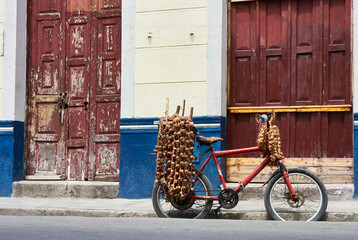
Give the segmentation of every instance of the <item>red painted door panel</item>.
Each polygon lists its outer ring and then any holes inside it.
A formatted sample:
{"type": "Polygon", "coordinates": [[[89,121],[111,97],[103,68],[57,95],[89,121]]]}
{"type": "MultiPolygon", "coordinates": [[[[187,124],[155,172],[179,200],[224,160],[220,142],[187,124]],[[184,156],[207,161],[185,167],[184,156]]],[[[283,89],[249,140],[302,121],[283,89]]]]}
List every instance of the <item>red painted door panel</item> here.
{"type": "Polygon", "coordinates": [[[58,93],[63,91],[65,82],[61,81],[64,74],[64,70],[61,66],[64,61],[64,40],[61,36],[61,29],[63,29],[63,22],[61,21],[62,5],[59,1],[42,0],[31,2],[29,9],[30,14],[29,23],[30,34],[29,43],[31,46],[29,53],[30,57],[28,61],[29,65],[28,78],[28,113],[27,144],[27,152],[26,175],[43,175],[55,178],[62,173],[63,165],[64,129],[60,122],[60,113],[58,107],[58,93]]]}
{"type": "MultiPolygon", "coordinates": [[[[334,105],[351,104],[350,59],[350,30],[351,2],[347,0],[332,1],[326,0],[291,0],[285,1],[278,0],[274,1],[240,2],[231,4],[230,19],[231,36],[230,41],[230,70],[229,93],[229,107],[275,106],[334,105]]],[[[281,131],[282,145],[283,151],[286,157],[352,158],[352,111],[344,112],[279,113],[277,121],[281,131]]],[[[255,114],[235,114],[228,112],[228,147],[232,148],[256,145],[257,130],[255,123],[255,114]]],[[[257,155],[246,155],[246,157],[257,157],[257,155]]]]}
{"type": "MultiPolygon", "coordinates": [[[[117,179],[119,172],[119,156],[120,136],[119,132],[120,104],[120,68],[121,64],[120,60],[121,52],[120,42],[121,36],[120,19],[120,12],[108,10],[104,12],[99,12],[93,16],[93,21],[96,22],[96,27],[93,31],[93,43],[98,52],[93,53],[97,56],[92,60],[92,87],[91,94],[93,101],[91,106],[91,126],[90,130],[92,138],[90,140],[91,151],[90,154],[90,163],[91,175],[98,179],[117,179]]],[[[110,6],[116,6],[120,2],[112,1],[110,6]]],[[[104,5],[99,7],[105,7],[104,5]]]]}
{"type": "Polygon", "coordinates": [[[258,97],[257,92],[259,91],[258,78],[259,71],[258,70],[258,56],[257,29],[254,27],[257,20],[258,15],[256,12],[256,2],[246,2],[238,5],[234,8],[232,8],[231,17],[231,31],[232,35],[231,42],[231,49],[232,47],[230,66],[230,78],[236,80],[229,83],[229,94],[230,106],[240,107],[241,106],[253,106],[258,105],[258,97]]]}
{"type": "Polygon", "coordinates": [[[88,161],[89,113],[87,106],[90,100],[89,92],[90,74],[91,70],[90,65],[91,56],[90,35],[90,7],[88,1],[68,1],[66,13],[66,89],[68,96],[68,102],[66,128],[66,150],[67,172],[67,179],[74,180],[83,180],[88,179],[88,161]]]}
{"type": "Polygon", "coordinates": [[[28,103],[29,107],[27,125],[27,137],[26,174],[33,177],[50,178],[59,178],[73,180],[92,180],[98,176],[98,180],[109,180],[118,179],[119,167],[119,140],[120,88],[120,43],[121,15],[120,11],[121,1],[99,0],[86,1],[74,0],[61,1],[53,0],[42,0],[40,1],[29,1],[29,36],[30,42],[28,89],[28,103]],[[63,104],[59,104],[60,96],[65,96],[63,104]]]}
{"type": "Polygon", "coordinates": [[[260,62],[259,60],[260,78],[259,84],[260,86],[259,103],[261,106],[284,105],[288,104],[288,42],[288,5],[287,1],[279,1],[260,1],[259,8],[260,19],[259,22],[259,46],[260,62]]]}

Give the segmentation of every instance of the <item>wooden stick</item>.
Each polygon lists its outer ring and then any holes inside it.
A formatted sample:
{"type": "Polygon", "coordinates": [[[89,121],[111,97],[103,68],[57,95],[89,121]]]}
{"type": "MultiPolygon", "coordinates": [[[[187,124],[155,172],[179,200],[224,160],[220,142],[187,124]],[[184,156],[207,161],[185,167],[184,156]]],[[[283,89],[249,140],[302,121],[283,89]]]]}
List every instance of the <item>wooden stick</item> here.
{"type": "Polygon", "coordinates": [[[182,116],[184,116],[185,108],[185,100],[184,98],[183,103],[182,116]]]}
{"type": "Polygon", "coordinates": [[[193,116],[193,112],[194,108],[192,107],[191,107],[190,114],[190,118],[191,120],[193,116]]]}
{"type": "Polygon", "coordinates": [[[181,108],[178,104],[176,111],[177,116],[178,115],[180,111],[180,107],[181,108]]]}
{"type": "Polygon", "coordinates": [[[167,97],[166,100],[166,104],[165,117],[168,117],[169,111],[169,97],[167,97]]]}

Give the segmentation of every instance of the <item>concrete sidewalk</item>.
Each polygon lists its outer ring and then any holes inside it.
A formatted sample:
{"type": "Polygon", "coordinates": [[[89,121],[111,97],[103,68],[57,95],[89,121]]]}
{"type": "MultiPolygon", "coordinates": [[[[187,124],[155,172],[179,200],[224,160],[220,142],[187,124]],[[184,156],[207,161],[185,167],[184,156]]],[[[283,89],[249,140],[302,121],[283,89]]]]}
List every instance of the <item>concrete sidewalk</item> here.
{"type": "MultiPolygon", "coordinates": [[[[67,198],[33,198],[21,197],[19,198],[13,197],[11,198],[0,198],[0,215],[24,216],[74,216],[97,217],[157,217],[153,209],[151,199],[143,199],[135,200],[118,198],[112,199],[67,198]]],[[[216,215],[213,211],[208,218],[227,219],[256,220],[267,220],[268,218],[264,206],[263,200],[251,200],[247,201],[239,201],[238,205],[233,209],[229,210],[223,210],[216,215]]],[[[345,200],[343,201],[329,201],[325,221],[333,221],[342,222],[347,221],[354,222],[358,222],[358,200],[345,200]]],[[[213,209],[215,209],[215,204],[213,209]]]]}

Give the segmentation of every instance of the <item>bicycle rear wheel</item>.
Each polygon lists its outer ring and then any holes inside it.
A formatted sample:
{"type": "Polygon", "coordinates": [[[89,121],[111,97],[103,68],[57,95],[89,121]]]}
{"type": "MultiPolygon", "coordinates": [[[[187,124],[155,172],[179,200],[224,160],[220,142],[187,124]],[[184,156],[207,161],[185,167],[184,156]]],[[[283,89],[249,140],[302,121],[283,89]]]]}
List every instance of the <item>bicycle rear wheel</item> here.
{"type": "Polygon", "coordinates": [[[290,192],[282,174],[278,174],[269,182],[265,195],[265,207],[269,215],[275,220],[288,221],[313,221],[320,220],[326,211],[328,200],[325,188],[323,184],[317,176],[307,170],[297,168],[288,170],[289,176],[288,176],[292,186],[298,198],[294,199],[290,196],[290,192]]]}
{"type": "MultiPolygon", "coordinates": [[[[182,201],[178,200],[171,196],[169,201],[166,197],[165,190],[165,186],[163,185],[160,186],[156,184],[153,189],[152,196],[152,202],[154,209],[156,213],[159,217],[170,218],[205,218],[211,210],[213,204],[213,200],[202,200],[191,198],[187,198],[182,201]]],[[[191,192],[190,195],[201,196],[213,196],[213,190],[210,182],[204,174],[200,173],[198,177],[197,181],[194,186],[194,192],[191,192]]]]}

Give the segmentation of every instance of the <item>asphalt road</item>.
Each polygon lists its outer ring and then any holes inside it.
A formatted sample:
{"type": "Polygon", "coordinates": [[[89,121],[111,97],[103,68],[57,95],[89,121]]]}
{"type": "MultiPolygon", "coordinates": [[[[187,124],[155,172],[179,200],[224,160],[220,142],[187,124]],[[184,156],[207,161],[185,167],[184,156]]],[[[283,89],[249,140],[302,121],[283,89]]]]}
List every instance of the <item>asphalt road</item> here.
{"type": "Polygon", "coordinates": [[[62,239],[60,240],[77,239],[85,240],[90,239],[124,239],[128,240],[133,239],[151,239],[155,240],[166,239],[174,240],[203,239],[208,240],[213,239],[217,240],[236,239],[263,239],[267,240],[288,239],[322,239],[327,240],[332,239],[336,240],[341,239],[347,240],[358,239],[358,223],[311,222],[292,222],[258,221],[222,220],[214,220],[210,219],[200,220],[145,218],[99,218],[77,217],[44,217],[0,216],[0,239],[5,239],[10,240],[14,239],[39,240],[43,239],[50,240],[62,239]]]}

